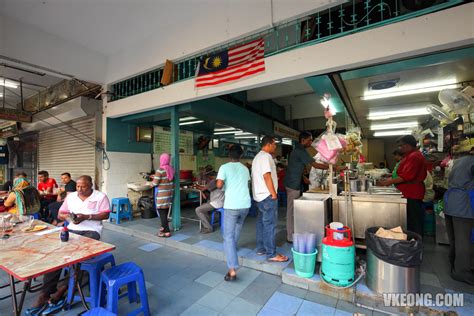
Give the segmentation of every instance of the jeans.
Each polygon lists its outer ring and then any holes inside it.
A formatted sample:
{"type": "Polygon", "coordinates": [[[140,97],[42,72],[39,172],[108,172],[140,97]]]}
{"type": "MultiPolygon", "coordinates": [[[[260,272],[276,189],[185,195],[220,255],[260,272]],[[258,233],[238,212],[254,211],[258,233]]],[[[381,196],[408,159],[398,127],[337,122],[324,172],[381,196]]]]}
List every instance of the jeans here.
{"type": "Polygon", "coordinates": [[[257,217],[256,237],[257,243],[257,251],[266,253],[267,258],[272,258],[276,256],[276,228],[278,220],[278,200],[273,200],[270,195],[265,199],[257,203],[259,211],[257,217]]]}
{"type": "Polygon", "coordinates": [[[472,244],[470,238],[471,232],[474,227],[474,219],[457,217],[458,216],[452,216],[445,214],[446,229],[450,244],[450,248],[449,259],[451,267],[451,274],[454,280],[463,280],[470,284],[474,284],[474,274],[471,269],[474,264],[474,262],[471,262],[474,251],[474,244],[472,244]]]}
{"type": "Polygon", "coordinates": [[[249,209],[224,209],[224,228],[223,232],[224,246],[224,250],[226,258],[228,269],[237,269],[239,265],[238,262],[237,249],[237,245],[243,225],[245,219],[248,213],[249,209]]]}

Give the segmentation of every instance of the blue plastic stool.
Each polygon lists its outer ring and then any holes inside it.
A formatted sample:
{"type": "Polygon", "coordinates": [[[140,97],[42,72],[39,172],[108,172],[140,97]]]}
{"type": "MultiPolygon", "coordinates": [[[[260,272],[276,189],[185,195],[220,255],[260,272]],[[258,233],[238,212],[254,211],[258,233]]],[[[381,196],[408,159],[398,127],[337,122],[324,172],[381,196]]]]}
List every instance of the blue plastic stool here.
{"type": "MultiPolygon", "coordinates": [[[[80,268],[83,271],[87,271],[89,275],[89,282],[90,296],[85,298],[86,302],[88,302],[92,307],[90,308],[99,307],[99,296],[100,274],[104,269],[107,264],[109,264],[113,267],[115,267],[115,260],[113,255],[109,253],[105,253],[88,260],[81,263],[80,268]]],[[[74,286],[74,269],[70,269],[70,274],[68,286],[68,291],[67,302],[75,303],[80,301],[80,296],[77,295],[72,298],[74,286]]]]}
{"type": "Polygon", "coordinates": [[[112,222],[112,219],[115,219],[117,224],[120,224],[120,220],[124,218],[128,218],[128,220],[132,221],[132,208],[130,202],[128,198],[121,197],[119,198],[113,198],[112,200],[112,204],[111,211],[109,215],[109,221],[112,222]]]}
{"type": "Polygon", "coordinates": [[[144,275],[142,270],[139,266],[132,262],[128,262],[116,266],[103,272],[102,271],[99,291],[100,295],[99,305],[104,306],[105,291],[107,294],[106,305],[107,310],[117,314],[118,308],[118,300],[128,295],[129,303],[138,302],[137,288],[136,285],[138,285],[141,307],[129,313],[128,315],[136,315],[142,312],[146,316],[150,315],[147,293],[144,275]],[[127,293],[119,294],[119,289],[126,284],[128,288],[127,293]]]}
{"type": "Polygon", "coordinates": [[[81,315],[86,316],[117,316],[117,314],[115,314],[105,309],[100,307],[97,307],[90,310],[83,314],[81,315]]]}
{"type": "Polygon", "coordinates": [[[215,217],[216,213],[218,213],[220,214],[219,219],[219,225],[221,226],[221,230],[223,230],[223,224],[224,208],[220,208],[212,211],[211,216],[211,225],[214,225],[215,221],[215,217]]]}

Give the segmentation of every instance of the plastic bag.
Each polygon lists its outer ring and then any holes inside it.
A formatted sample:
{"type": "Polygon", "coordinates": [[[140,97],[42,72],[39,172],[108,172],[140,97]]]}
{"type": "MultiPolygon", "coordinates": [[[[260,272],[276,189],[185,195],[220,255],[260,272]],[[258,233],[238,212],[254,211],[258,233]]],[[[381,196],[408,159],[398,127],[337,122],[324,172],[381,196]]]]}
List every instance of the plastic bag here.
{"type": "Polygon", "coordinates": [[[343,136],[338,134],[335,134],[331,132],[324,132],[320,137],[313,142],[313,145],[318,152],[316,159],[326,163],[336,164],[338,155],[340,150],[346,146],[346,142],[343,136]]]}
{"type": "Polygon", "coordinates": [[[154,204],[153,199],[152,197],[140,197],[137,203],[137,206],[139,210],[140,210],[142,214],[142,218],[152,218],[157,217],[154,204]]]}
{"type": "Polygon", "coordinates": [[[418,266],[421,264],[423,256],[423,248],[421,236],[413,232],[405,231],[409,240],[397,240],[377,237],[375,234],[379,227],[372,227],[367,229],[365,234],[367,249],[371,250],[377,258],[394,265],[404,267],[411,267],[418,266]]]}

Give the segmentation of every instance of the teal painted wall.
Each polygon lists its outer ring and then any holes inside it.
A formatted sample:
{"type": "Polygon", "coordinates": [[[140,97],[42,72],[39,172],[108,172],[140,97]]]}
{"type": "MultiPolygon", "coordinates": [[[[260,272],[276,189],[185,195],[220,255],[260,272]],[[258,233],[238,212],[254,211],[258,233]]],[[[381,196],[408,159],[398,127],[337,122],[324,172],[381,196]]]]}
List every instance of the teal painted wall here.
{"type": "Polygon", "coordinates": [[[152,143],[136,142],[136,130],[137,124],[129,123],[125,123],[118,119],[107,118],[106,147],[107,151],[123,152],[144,153],[152,153],[152,143]]]}

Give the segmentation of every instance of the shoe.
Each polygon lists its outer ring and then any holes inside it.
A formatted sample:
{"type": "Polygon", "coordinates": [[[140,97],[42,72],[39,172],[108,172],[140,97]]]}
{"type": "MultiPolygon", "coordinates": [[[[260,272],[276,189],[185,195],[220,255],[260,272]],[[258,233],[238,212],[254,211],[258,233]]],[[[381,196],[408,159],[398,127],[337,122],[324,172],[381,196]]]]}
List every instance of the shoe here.
{"type": "Polygon", "coordinates": [[[293,241],[291,241],[287,239],[286,242],[289,244],[293,244],[293,241]]]}
{"type": "Polygon", "coordinates": [[[268,258],[267,261],[272,262],[286,262],[290,259],[288,257],[280,254],[278,254],[271,258],[268,258]]]}
{"type": "Polygon", "coordinates": [[[49,303],[46,308],[41,314],[42,316],[55,314],[60,311],[62,310],[66,303],[66,299],[62,299],[55,303],[49,303]]]}
{"type": "Polygon", "coordinates": [[[237,277],[236,275],[232,276],[228,273],[227,273],[224,278],[225,281],[235,281],[237,277]]]}
{"type": "Polygon", "coordinates": [[[37,316],[41,315],[42,312],[47,308],[48,304],[44,304],[44,305],[38,307],[30,308],[25,310],[24,315],[33,316],[37,316]]]}
{"type": "Polygon", "coordinates": [[[203,228],[200,232],[202,234],[208,234],[213,232],[213,230],[211,230],[203,228]]]}
{"type": "Polygon", "coordinates": [[[258,255],[265,255],[266,254],[266,250],[262,249],[260,250],[259,250],[255,253],[258,255]]]}

